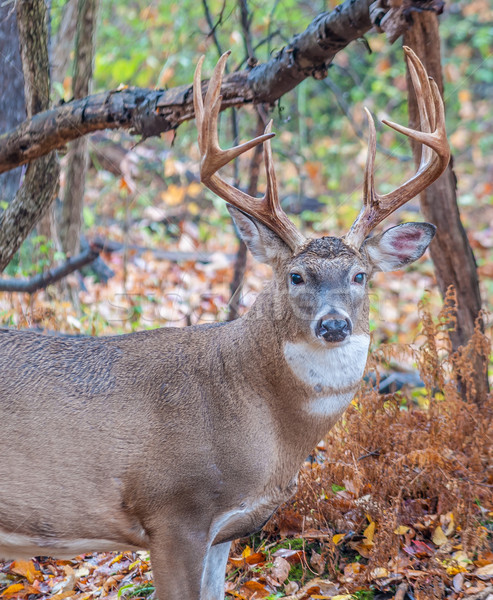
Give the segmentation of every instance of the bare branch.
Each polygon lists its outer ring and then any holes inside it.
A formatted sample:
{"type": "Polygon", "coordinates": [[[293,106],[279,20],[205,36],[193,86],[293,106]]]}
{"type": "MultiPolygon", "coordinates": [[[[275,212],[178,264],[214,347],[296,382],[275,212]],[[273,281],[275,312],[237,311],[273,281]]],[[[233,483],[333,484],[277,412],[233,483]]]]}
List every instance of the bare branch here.
{"type": "Polygon", "coordinates": [[[69,259],[61,265],[46,272],[37,275],[27,280],[9,279],[0,279],[0,292],[16,292],[33,293],[38,290],[44,288],[57,282],[71,273],[89,264],[98,258],[102,247],[92,245],[76,256],[69,259]]]}
{"type": "MultiPolygon", "coordinates": [[[[34,116],[14,130],[0,136],[0,173],[11,169],[64,146],[67,142],[97,130],[122,128],[130,129],[132,133],[147,137],[177,128],[181,123],[194,117],[191,84],[166,91],[132,88],[98,94],[70,102],[59,107],[34,116]]],[[[354,40],[360,37],[372,27],[369,11],[372,0],[346,0],[333,11],[320,14],[307,28],[304,32],[294,37],[287,46],[265,64],[258,65],[252,69],[229,74],[225,79],[221,91],[223,98],[221,109],[252,103],[272,103],[310,76],[320,79],[325,78],[328,66],[336,54],[354,40]]]]}

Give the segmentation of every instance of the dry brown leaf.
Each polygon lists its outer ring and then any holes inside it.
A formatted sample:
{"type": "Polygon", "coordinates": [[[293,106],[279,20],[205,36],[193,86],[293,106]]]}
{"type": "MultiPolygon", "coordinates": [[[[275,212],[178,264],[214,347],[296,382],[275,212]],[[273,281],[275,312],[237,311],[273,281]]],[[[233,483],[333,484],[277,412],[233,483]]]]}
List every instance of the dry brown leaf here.
{"type": "Polygon", "coordinates": [[[296,581],[291,581],[286,584],[284,590],[287,596],[289,596],[293,595],[297,593],[299,589],[299,585],[296,581]]]}
{"type": "Polygon", "coordinates": [[[280,584],[284,583],[288,577],[291,566],[289,562],[284,558],[279,556],[274,560],[273,566],[270,571],[271,576],[280,584]]]}
{"type": "Polygon", "coordinates": [[[255,598],[263,598],[271,594],[271,591],[264,586],[263,584],[258,581],[254,580],[249,580],[243,584],[241,588],[241,592],[248,597],[255,595],[255,598]]]}
{"type": "Polygon", "coordinates": [[[324,574],[326,563],[325,565],[325,561],[320,554],[315,551],[313,551],[311,556],[310,559],[310,564],[316,572],[320,575],[324,574]]]}
{"type": "Polygon", "coordinates": [[[41,572],[36,570],[36,568],[32,560],[16,560],[11,567],[11,571],[24,577],[28,580],[29,583],[33,583],[35,579],[39,576],[41,576],[41,572]]]}
{"type": "Polygon", "coordinates": [[[475,575],[480,576],[493,576],[493,562],[492,564],[486,565],[482,567],[479,567],[474,573],[475,575]]]}

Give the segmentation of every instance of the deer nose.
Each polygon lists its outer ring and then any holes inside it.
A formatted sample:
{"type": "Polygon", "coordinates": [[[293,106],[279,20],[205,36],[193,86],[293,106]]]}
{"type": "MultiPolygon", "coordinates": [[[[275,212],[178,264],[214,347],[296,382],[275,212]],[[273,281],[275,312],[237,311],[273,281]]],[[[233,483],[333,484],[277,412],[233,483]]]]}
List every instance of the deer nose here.
{"type": "Polygon", "coordinates": [[[322,318],[317,322],[316,331],[317,336],[322,337],[329,342],[342,342],[347,336],[351,334],[352,328],[351,321],[348,319],[340,318],[340,316],[327,316],[322,318]]]}

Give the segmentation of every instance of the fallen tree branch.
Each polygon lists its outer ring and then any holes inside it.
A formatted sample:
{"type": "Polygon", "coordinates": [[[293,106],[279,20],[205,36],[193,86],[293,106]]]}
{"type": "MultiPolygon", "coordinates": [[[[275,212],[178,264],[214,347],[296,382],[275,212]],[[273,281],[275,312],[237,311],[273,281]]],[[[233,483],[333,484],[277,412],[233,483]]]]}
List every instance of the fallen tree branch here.
{"type": "Polygon", "coordinates": [[[57,267],[26,280],[10,279],[0,279],[0,292],[16,292],[33,293],[38,290],[44,288],[57,282],[71,273],[83,267],[97,259],[102,249],[94,244],[76,256],[70,258],[61,265],[57,267]]]}
{"type": "MultiPolygon", "coordinates": [[[[0,136],[0,174],[64,146],[68,142],[97,130],[122,128],[128,129],[134,134],[148,137],[177,128],[180,124],[194,117],[191,84],[165,91],[140,88],[127,88],[88,96],[36,115],[15,129],[0,136]]],[[[365,34],[373,25],[370,16],[370,6],[374,0],[347,0],[330,12],[324,12],[317,16],[304,32],[294,37],[289,44],[270,60],[251,69],[233,73],[225,77],[221,91],[223,98],[222,109],[252,103],[272,103],[310,76],[320,79],[326,78],[328,66],[336,54],[351,42],[365,34]]]]}

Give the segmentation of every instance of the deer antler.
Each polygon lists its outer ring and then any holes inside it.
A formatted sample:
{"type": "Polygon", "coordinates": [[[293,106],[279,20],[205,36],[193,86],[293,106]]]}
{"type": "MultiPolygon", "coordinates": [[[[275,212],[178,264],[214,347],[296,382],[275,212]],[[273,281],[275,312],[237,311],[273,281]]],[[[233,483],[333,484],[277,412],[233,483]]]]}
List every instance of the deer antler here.
{"type": "Polygon", "coordinates": [[[409,62],[409,68],[416,95],[421,123],[421,131],[414,130],[383,119],[385,124],[413,139],[424,144],[419,168],[413,176],[396,190],[381,196],[374,189],[374,166],[376,151],[376,137],[374,121],[369,111],[365,108],[369,123],[368,157],[366,165],[363,204],[362,209],[345,238],[346,242],[352,246],[359,249],[367,235],[385,218],[422,191],[437,179],[448,166],[450,155],[449,145],[446,137],[444,107],[438,88],[434,80],[428,76],[426,70],[417,56],[409,47],[403,47],[409,62]]]}
{"type": "Polygon", "coordinates": [[[210,79],[205,99],[202,99],[201,82],[201,70],[204,57],[200,58],[195,71],[193,88],[194,106],[198,132],[198,143],[202,158],[200,170],[201,181],[214,193],[245,213],[256,218],[273,231],[294,251],[306,240],[290,220],[280,206],[270,144],[270,140],[274,135],[271,131],[272,121],[266,126],[264,134],[238,146],[225,150],[221,149],[218,142],[217,124],[222,98],[220,92],[225,65],[229,52],[221,56],[210,79]],[[252,148],[264,142],[264,159],[267,177],[267,188],[264,197],[259,199],[247,194],[224,181],[217,173],[219,169],[235,158],[252,148]]]}

